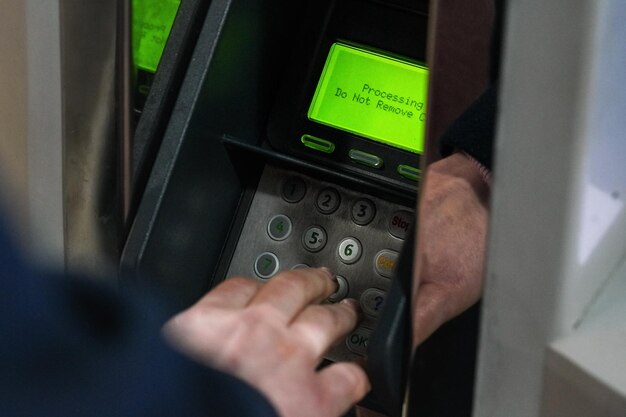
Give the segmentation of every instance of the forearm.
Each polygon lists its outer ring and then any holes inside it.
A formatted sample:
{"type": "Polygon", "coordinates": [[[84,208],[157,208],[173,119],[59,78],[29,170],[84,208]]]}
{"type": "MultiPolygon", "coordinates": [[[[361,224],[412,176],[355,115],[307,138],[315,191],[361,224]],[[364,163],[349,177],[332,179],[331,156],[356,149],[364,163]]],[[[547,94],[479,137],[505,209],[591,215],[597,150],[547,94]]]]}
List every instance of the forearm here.
{"type": "Polygon", "coordinates": [[[421,343],[443,323],[459,314],[472,305],[480,298],[482,287],[483,269],[488,213],[489,187],[479,167],[469,158],[462,153],[458,152],[431,165],[428,170],[424,181],[419,210],[419,226],[417,238],[413,287],[413,333],[414,345],[421,343]]]}

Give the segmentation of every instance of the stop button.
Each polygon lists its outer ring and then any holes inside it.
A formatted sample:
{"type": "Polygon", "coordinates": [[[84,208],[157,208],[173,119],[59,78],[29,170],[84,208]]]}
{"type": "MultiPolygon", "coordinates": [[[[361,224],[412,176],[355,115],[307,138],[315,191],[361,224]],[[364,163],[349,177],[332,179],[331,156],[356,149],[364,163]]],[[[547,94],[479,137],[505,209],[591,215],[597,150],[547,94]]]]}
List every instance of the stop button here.
{"type": "Polygon", "coordinates": [[[390,234],[400,239],[406,239],[407,236],[412,227],[414,220],[414,215],[411,211],[401,210],[395,212],[391,217],[389,221],[388,227],[390,234]]]}

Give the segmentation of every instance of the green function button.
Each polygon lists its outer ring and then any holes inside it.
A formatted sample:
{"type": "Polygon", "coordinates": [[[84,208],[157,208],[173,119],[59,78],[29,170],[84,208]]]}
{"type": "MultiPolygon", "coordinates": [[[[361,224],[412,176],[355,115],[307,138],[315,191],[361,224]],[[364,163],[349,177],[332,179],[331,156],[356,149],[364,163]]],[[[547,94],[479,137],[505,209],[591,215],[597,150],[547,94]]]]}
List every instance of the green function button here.
{"type": "Polygon", "coordinates": [[[311,135],[306,134],[301,137],[301,141],[305,146],[318,151],[326,153],[333,153],[335,149],[335,144],[327,140],[316,137],[311,135]]]}
{"type": "Polygon", "coordinates": [[[268,224],[267,229],[268,234],[273,240],[280,241],[285,240],[291,233],[292,229],[292,225],[291,220],[286,215],[278,214],[271,218],[268,224]]]}
{"type": "Polygon", "coordinates": [[[255,272],[259,277],[264,279],[268,279],[277,273],[279,269],[280,264],[279,260],[275,254],[268,252],[264,252],[256,258],[254,265],[255,272]]]}
{"type": "Polygon", "coordinates": [[[374,168],[380,169],[383,165],[383,159],[375,155],[371,154],[361,151],[353,149],[349,151],[349,157],[355,162],[374,168]]]}
{"type": "Polygon", "coordinates": [[[420,180],[421,178],[421,170],[415,167],[408,165],[399,165],[397,168],[397,172],[402,176],[408,179],[416,182],[420,180]]]}

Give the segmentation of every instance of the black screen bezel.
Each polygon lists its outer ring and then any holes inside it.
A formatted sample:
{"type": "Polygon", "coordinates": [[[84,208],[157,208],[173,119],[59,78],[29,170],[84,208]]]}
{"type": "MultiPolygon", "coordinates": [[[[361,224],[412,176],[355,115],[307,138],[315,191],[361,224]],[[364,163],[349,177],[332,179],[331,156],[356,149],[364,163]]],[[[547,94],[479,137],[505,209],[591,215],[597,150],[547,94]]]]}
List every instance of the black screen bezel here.
{"type": "Polygon", "coordinates": [[[284,82],[271,115],[268,130],[269,145],[274,148],[303,158],[350,171],[383,182],[389,182],[413,191],[418,184],[399,175],[397,171],[398,164],[419,167],[421,155],[394,147],[351,133],[318,123],[308,119],[308,111],[332,45],[338,42],[384,53],[388,55],[419,62],[426,62],[427,19],[427,3],[417,1],[414,8],[401,7],[394,3],[374,0],[354,0],[336,1],[326,0],[313,3],[303,23],[301,39],[290,60],[284,82]],[[379,169],[366,167],[351,160],[347,154],[352,148],[379,156],[385,164],[379,169]],[[304,134],[330,140],[335,144],[335,152],[328,154],[305,147],[300,139],[304,134]],[[376,28],[367,22],[377,22],[376,28]]]}

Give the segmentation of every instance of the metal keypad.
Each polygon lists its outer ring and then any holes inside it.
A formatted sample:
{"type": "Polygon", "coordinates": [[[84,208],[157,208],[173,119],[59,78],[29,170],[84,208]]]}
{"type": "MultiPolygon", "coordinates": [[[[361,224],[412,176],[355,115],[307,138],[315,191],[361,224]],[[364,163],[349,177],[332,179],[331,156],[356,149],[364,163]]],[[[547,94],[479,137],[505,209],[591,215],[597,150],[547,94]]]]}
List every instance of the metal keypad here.
{"type": "Polygon", "coordinates": [[[331,360],[352,360],[364,354],[370,332],[373,329],[390,283],[390,276],[403,243],[400,230],[413,213],[405,207],[330,183],[278,168],[266,166],[248,213],[228,271],[227,276],[247,276],[265,282],[279,272],[306,265],[313,267],[327,266],[343,280],[339,293],[330,297],[328,302],[337,302],[345,297],[353,298],[360,302],[365,315],[358,329],[347,337],[345,342],[329,352],[327,358],[331,360]]]}

